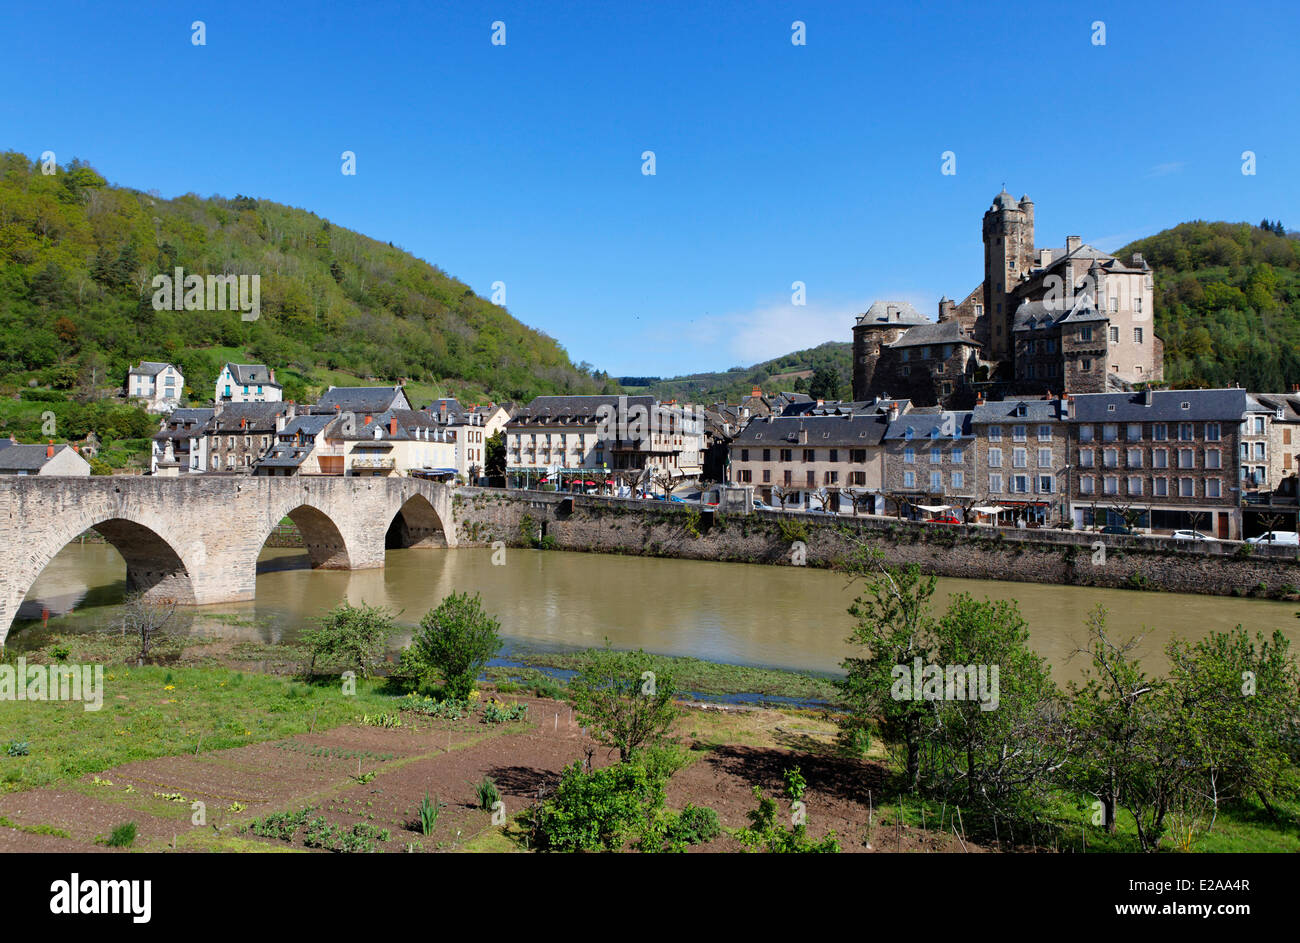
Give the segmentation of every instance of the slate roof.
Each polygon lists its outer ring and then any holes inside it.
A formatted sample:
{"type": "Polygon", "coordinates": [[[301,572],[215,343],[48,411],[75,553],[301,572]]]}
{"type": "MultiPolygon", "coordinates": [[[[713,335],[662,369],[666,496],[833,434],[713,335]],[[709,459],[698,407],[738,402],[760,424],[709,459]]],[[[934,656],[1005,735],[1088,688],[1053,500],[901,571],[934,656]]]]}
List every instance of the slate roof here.
{"type": "Polygon", "coordinates": [[[942,322],[926,322],[925,324],[910,328],[897,340],[885,346],[892,349],[940,344],[961,344],[977,346],[976,341],[962,329],[959,321],[949,320],[942,322]]]}
{"type": "Polygon", "coordinates": [[[1064,323],[1076,323],[1094,321],[1108,321],[1106,315],[1097,310],[1090,295],[1085,293],[1074,296],[1071,304],[1067,306],[1064,299],[1060,302],[1034,301],[1023,302],[1016,310],[1013,322],[1013,331],[1032,330],[1057,326],[1064,323]]]}
{"type": "Polygon", "coordinates": [[[872,412],[859,414],[836,416],[777,416],[752,420],[732,441],[732,447],[806,448],[823,447],[864,448],[879,445],[888,425],[887,419],[882,415],[872,412]],[[799,432],[807,430],[807,442],[799,441],[799,432]],[[792,442],[788,438],[792,433],[797,438],[792,442]]]}
{"type": "Polygon", "coordinates": [[[972,411],[948,411],[935,407],[916,408],[909,413],[889,423],[884,440],[927,440],[932,439],[973,438],[972,411]],[[951,432],[944,434],[945,426],[957,431],[959,435],[954,437],[951,432]]]}
{"type": "MultiPolygon", "coordinates": [[[[618,409],[620,397],[616,395],[591,395],[587,396],[538,396],[514,416],[512,423],[543,419],[557,420],[563,418],[581,421],[596,421],[598,411],[603,405],[618,409]]],[[[649,395],[637,395],[624,398],[628,409],[639,406],[651,409],[655,403],[654,397],[649,395]]]]}
{"type": "Polygon", "coordinates": [[[420,434],[419,430],[441,430],[444,426],[426,411],[397,408],[375,413],[370,423],[357,422],[353,433],[338,436],[347,441],[370,442],[388,442],[396,440],[446,441],[454,440],[440,440],[420,434]],[[391,431],[391,422],[395,418],[397,422],[396,431],[391,431]],[[382,429],[380,436],[375,436],[375,428],[382,429]]]}
{"type": "Polygon", "coordinates": [[[919,325],[932,323],[907,302],[895,301],[874,301],[866,312],[858,316],[856,323],[860,325],[919,325]]]}
{"type": "Polygon", "coordinates": [[[976,405],[972,411],[972,420],[973,424],[1006,423],[1041,423],[1066,421],[1060,410],[1060,401],[1053,399],[1028,399],[1008,399],[976,405]],[[1025,408],[1025,416],[1017,415],[1017,410],[1022,404],[1025,408]]]}
{"type": "Polygon", "coordinates": [[[1073,397],[1072,417],[1079,422],[1200,421],[1204,420],[1240,422],[1248,411],[1258,411],[1258,406],[1252,410],[1249,396],[1245,390],[1233,388],[1202,390],[1159,390],[1150,392],[1150,405],[1144,405],[1146,394],[1142,392],[1080,394],[1073,397]],[[1182,408],[1183,403],[1189,404],[1187,409],[1182,408]]]}
{"type": "Polygon", "coordinates": [[[66,444],[55,445],[54,456],[47,457],[47,444],[21,444],[11,443],[6,438],[4,447],[0,449],[0,473],[15,473],[20,471],[37,472],[52,458],[70,447],[66,444]]]}
{"type": "Polygon", "coordinates": [[[316,405],[317,409],[323,411],[334,411],[336,405],[340,407],[340,411],[358,413],[379,413],[396,406],[403,407],[409,405],[400,386],[388,386],[384,387],[330,387],[319,399],[316,405]]]}
{"type": "Polygon", "coordinates": [[[263,458],[256,463],[260,467],[298,467],[304,462],[313,450],[314,445],[310,444],[299,446],[282,443],[272,447],[263,458]]]}
{"type": "Polygon", "coordinates": [[[227,363],[234,381],[237,385],[259,385],[280,387],[280,385],[272,379],[269,368],[264,364],[243,364],[227,363]]]}
{"type": "Polygon", "coordinates": [[[156,376],[172,364],[162,362],[158,362],[142,361],[138,367],[132,367],[128,375],[152,376],[156,376]]]}
{"type": "Polygon", "coordinates": [[[277,417],[286,413],[291,405],[280,402],[268,403],[226,403],[218,415],[214,410],[212,416],[206,424],[204,432],[226,434],[230,433],[275,431],[277,417]],[[241,420],[248,420],[245,424],[241,425],[241,420]]]}

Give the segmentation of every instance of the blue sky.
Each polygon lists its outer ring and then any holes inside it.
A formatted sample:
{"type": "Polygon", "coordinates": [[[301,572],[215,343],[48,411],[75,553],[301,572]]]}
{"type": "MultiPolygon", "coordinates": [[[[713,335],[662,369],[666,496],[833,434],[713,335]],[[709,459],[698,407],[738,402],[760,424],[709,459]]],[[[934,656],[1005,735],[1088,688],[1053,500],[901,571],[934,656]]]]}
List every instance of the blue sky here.
{"type": "Polygon", "coordinates": [[[1300,6],[1290,3],[888,3],[512,3],[18,3],[4,0],[0,13],[0,147],[88,160],[114,183],[175,194],[248,194],[306,208],[431,261],[486,295],[502,280],[511,313],[558,339],[573,356],[619,375],[722,369],[850,335],[852,316],[878,297],[908,299],[933,318],[940,295],[963,297],[981,278],[980,216],[1002,185],[1036,201],[1038,244],[1059,246],[1070,233],[1109,250],[1187,219],[1272,220],[1300,229],[1300,119],[1294,69],[1300,6]],[[342,151],[357,154],[356,176],[340,173],[342,151]],[[806,283],[807,305],[790,304],[794,281],[806,283]],[[644,150],[656,152],[656,175],[641,174],[644,150]],[[806,46],[790,43],[795,20],[806,23],[806,46]],[[506,45],[491,45],[492,22],[504,21],[506,45]],[[205,22],[206,46],[190,42],[195,19],[205,22]],[[1245,150],[1256,152],[1257,174],[1241,174],[1245,150]],[[941,174],[941,154],[956,154],[956,175],[941,174]],[[1105,46],[1091,42],[1097,20],[1105,22],[1105,46]]]}

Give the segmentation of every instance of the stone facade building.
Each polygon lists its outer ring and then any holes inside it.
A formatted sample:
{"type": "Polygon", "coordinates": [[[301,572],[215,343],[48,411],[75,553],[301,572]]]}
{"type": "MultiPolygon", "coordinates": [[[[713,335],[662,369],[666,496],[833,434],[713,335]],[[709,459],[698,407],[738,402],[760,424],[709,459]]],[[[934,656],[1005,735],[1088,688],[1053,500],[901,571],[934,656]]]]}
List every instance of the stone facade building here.
{"type": "Polygon", "coordinates": [[[972,404],[976,388],[992,397],[1019,396],[1055,392],[1104,392],[1163,380],[1163,345],[1154,333],[1153,272],[1139,254],[1126,263],[1071,236],[1062,249],[1036,247],[1034,206],[1027,196],[1017,201],[1004,189],[983,216],[984,280],[960,302],[941,298],[937,323],[929,321],[904,302],[877,302],[854,324],[854,398],[885,394],[909,395],[919,404],[939,403],[953,408],[972,404]],[[924,345],[933,354],[920,363],[900,357],[903,351],[924,345]]]}
{"type": "Polygon", "coordinates": [[[1045,525],[1068,520],[1068,492],[1069,454],[1068,399],[1046,398],[980,402],[974,407],[972,422],[979,470],[975,486],[986,506],[1006,508],[992,519],[1003,523],[1023,519],[1027,524],[1045,525]]]}
{"type": "Polygon", "coordinates": [[[951,411],[933,407],[922,407],[898,416],[890,422],[884,437],[886,513],[897,513],[900,507],[923,505],[932,506],[972,502],[979,494],[977,459],[971,411],[951,411]]]}
{"type": "Polygon", "coordinates": [[[755,418],[730,443],[731,478],[740,485],[752,485],[756,495],[769,504],[790,509],[814,509],[840,513],[878,513],[883,512],[884,456],[881,444],[892,415],[896,418],[901,410],[896,402],[883,407],[868,403],[823,404],[792,415],[755,418]]]}
{"type": "Polygon", "coordinates": [[[1256,453],[1255,442],[1266,446],[1268,412],[1241,389],[1151,391],[1084,395],[1069,400],[1071,411],[1071,505],[1075,527],[1121,523],[1158,532],[1193,528],[1220,539],[1242,538],[1242,495],[1249,467],[1239,456],[1256,453]]]}

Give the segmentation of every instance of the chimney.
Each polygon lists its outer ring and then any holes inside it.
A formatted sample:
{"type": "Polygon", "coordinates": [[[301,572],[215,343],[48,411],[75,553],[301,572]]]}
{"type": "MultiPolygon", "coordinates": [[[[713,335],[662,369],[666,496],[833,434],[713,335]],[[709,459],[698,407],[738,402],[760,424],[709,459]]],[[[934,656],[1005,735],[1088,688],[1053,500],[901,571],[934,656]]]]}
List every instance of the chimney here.
{"type": "Polygon", "coordinates": [[[368,425],[372,420],[373,416],[369,413],[365,415],[363,425],[368,425]]]}
{"type": "Polygon", "coordinates": [[[817,407],[821,407],[824,406],[824,402],[825,402],[823,398],[818,398],[817,401],[817,407]]]}
{"type": "Polygon", "coordinates": [[[47,446],[46,455],[47,459],[52,458],[54,454],[55,449],[53,440],[49,440],[49,444],[47,446]]]}
{"type": "Polygon", "coordinates": [[[1076,235],[1077,236],[1067,236],[1066,245],[1066,250],[1067,254],[1073,252],[1081,247],[1082,243],[1081,237],[1076,235]]]}
{"type": "Polygon", "coordinates": [[[1143,266],[1145,265],[1142,253],[1133,253],[1131,259],[1132,267],[1137,268],[1145,267],[1143,266]]]}
{"type": "Polygon", "coordinates": [[[240,429],[247,429],[247,417],[241,417],[240,422],[240,429]]]}
{"type": "Polygon", "coordinates": [[[397,417],[390,417],[389,430],[389,435],[395,436],[397,432],[397,417]]]}
{"type": "Polygon", "coordinates": [[[897,420],[899,416],[899,404],[895,401],[889,403],[888,410],[888,417],[891,422],[897,420]]]}
{"type": "Polygon", "coordinates": [[[273,383],[275,382],[275,372],[273,368],[269,370],[270,381],[273,383]]]}
{"type": "Polygon", "coordinates": [[[983,391],[977,393],[976,405],[983,405],[985,401],[983,391]]]}
{"type": "Polygon", "coordinates": [[[1072,408],[1072,397],[1068,392],[1063,394],[1060,404],[1060,413],[1063,418],[1067,419],[1071,418],[1072,408]]]}
{"type": "Polygon", "coordinates": [[[1142,392],[1142,405],[1145,407],[1149,407],[1153,405],[1153,391],[1149,386],[1142,392]]]}
{"type": "Polygon", "coordinates": [[[753,385],[751,392],[751,397],[756,398],[761,397],[761,388],[757,385],[753,385]]]}

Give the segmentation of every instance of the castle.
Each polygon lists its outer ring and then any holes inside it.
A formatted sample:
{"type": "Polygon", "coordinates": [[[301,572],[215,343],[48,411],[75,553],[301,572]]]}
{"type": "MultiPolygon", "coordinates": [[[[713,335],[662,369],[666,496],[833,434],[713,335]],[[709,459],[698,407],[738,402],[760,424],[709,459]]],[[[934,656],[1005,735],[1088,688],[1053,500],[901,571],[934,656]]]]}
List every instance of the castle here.
{"type": "Polygon", "coordinates": [[[959,303],[942,297],[936,322],[929,321],[907,302],[877,301],[857,319],[853,329],[853,399],[865,400],[884,395],[911,399],[915,404],[967,408],[980,393],[989,396],[1105,392],[1163,380],[1163,344],[1154,334],[1152,269],[1136,252],[1127,264],[1071,235],[1062,249],[1035,248],[1033,203],[1026,195],[1016,200],[1004,188],[983,216],[984,280],[959,303]]]}

